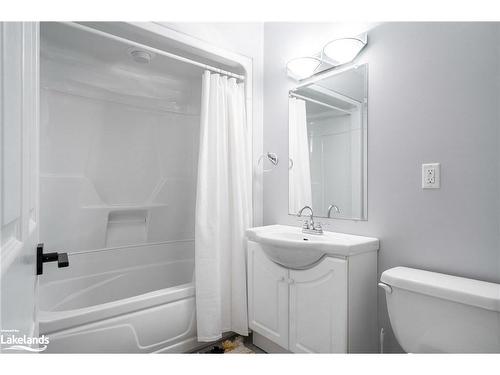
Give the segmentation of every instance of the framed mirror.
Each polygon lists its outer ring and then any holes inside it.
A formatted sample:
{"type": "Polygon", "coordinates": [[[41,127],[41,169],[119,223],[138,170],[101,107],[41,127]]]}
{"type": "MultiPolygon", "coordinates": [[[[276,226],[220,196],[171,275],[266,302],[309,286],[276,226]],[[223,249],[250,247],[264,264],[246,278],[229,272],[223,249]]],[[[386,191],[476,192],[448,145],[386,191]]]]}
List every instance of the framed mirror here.
{"type": "Polygon", "coordinates": [[[303,207],[307,205],[312,207],[315,216],[359,220],[367,220],[367,146],[368,66],[364,64],[337,72],[333,71],[323,74],[289,91],[289,213],[295,215],[303,207]]]}

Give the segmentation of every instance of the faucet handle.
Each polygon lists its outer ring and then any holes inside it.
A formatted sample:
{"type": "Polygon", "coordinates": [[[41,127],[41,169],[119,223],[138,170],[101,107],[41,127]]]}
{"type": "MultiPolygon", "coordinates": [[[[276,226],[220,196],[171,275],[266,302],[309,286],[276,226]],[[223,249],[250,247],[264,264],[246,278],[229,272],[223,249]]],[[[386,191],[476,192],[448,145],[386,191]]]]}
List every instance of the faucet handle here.
{"type": "Polygon", "coordinates": [[[321,222],[317,222],[313,225],[315,226],[311,229],[313,229],[317,232],[319,233],[323,233],[322,224],[321,222]]]}
{"type": "Polygon", "coordinates": [[[309,223],[308,219],[307,219],[303,221],[302,225],[302,229],[310,229],[309,223]]]}

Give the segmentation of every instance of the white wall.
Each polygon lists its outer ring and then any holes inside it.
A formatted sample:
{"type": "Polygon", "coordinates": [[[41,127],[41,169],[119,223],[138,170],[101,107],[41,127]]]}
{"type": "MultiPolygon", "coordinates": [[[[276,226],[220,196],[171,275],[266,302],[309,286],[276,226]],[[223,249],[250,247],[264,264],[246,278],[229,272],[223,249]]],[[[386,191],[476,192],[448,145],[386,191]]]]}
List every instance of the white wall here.
{"type": "MultiPolygon", "coordinates": [[[[162,22],[161,24],[174,30],[187,34],[216,46],[251,58],[253,62],[253,150],[253,160],[257,160],[262,153],[263,125],[263,60],[264,27],[263,23],[174,23],[162,22]]],[[[254,185],[254,224],[259,225],[262,221],[263,214],[262,207],[262,176],[253,176],[258,180],[254,185]]]]}
{"type": "Polygon", "coordinates": [[[194,224],[199,125],[199,115],[186,115],[137,107],[50,90],[42,90],[41,103],[40,198],[40,235],[49,250],[62,248],[70,252],[135,244],[194,239],[194,224]]]}
{"type": "MultiPolygon", "coordinates": [[[[368,149],[368,221],[330,220],[328,230],[380,237],[379,273],[391,267],[402,265],[492,281],[500,283],[500,159],[499,104],[500,36],[498,24],[489,23],[391,23],[380,25],[369,31],[369,44],[358,60],[369,64],[368,149]],[[421,190],[421,164],[425,162],[440,162],[442,180],[440,190],[421,190]]],[[[285,63],[290,58],[318,51],[324,42],[335,37],[344,26],[332,24],[269,24],[264,27],[264,150],[277,153],[280,158],[287,156],[287,92],[291,85],[285,74],[285,63]]],[[[264,223],[298,225],[297,218],[287,214],[287,168],[286,163],[264,177],[264,223]]],[[[379,292],[379,323],[387,332],[390,328],[385,303],[385,296],[379,292]]],[[[389,331],[386,351],[400,350],[389,331]]]]}

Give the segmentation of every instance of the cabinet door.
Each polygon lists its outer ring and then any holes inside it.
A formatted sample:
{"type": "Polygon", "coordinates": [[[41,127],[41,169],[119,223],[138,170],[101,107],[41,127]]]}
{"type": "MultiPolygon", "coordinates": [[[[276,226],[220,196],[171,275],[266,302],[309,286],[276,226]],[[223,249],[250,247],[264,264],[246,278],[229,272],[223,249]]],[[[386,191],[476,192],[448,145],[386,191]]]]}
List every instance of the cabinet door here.
{"type": "Polygon", "coordinates": [[[347,261],[340,259],[327,257],[319,264],[309,270],[290,270],[290,310],[289,351],[301,353],[346,353],[347,347],[347,261]]]}
{"type": "Polygon", "coordinates": [[[248,290],[249,312],[249,325],[251,329],[283,347],[288,349],[288,270],[277,265],[267,258],[260,245],[252,241],[249,241],[248,248],[248,290]]]}

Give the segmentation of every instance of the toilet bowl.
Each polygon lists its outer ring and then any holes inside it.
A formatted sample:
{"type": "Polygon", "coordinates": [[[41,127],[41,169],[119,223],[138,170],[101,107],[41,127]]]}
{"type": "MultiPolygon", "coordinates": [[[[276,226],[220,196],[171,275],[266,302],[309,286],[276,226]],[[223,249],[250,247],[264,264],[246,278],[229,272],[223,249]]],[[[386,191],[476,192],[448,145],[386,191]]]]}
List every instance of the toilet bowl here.
{"type": "Polygon", "coordinates": [[[405,267],[396,267],[382,272],[380,285],[385,291],[388,311],[391,325],[397,340],[404,350],[409,353],[500,353],[500,284],[481,281],[405,267]]]}

